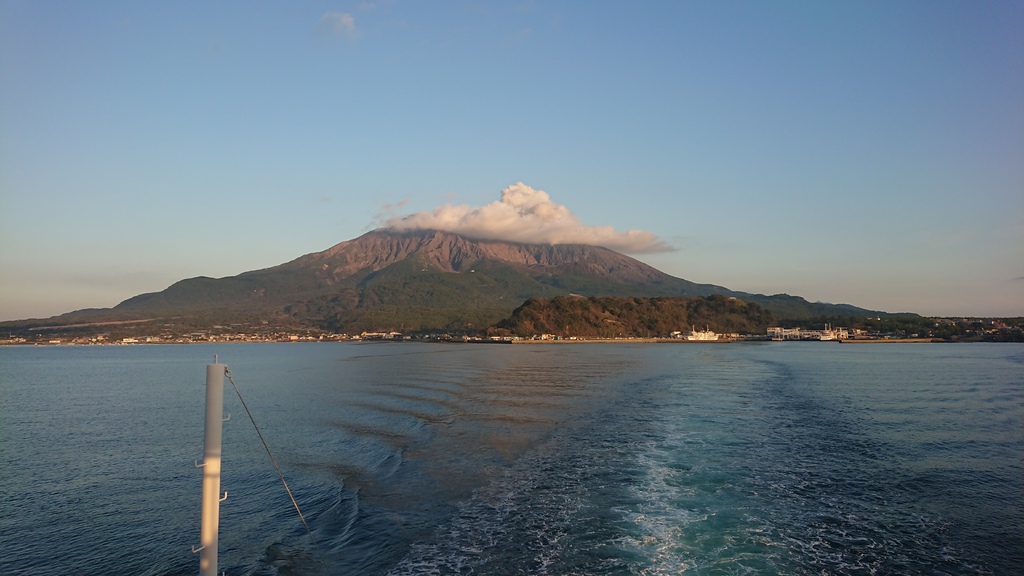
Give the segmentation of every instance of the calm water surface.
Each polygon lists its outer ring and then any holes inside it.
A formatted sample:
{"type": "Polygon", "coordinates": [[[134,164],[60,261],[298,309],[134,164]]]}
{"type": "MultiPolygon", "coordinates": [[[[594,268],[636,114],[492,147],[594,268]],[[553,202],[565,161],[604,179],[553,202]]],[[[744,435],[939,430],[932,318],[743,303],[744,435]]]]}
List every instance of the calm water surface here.
{"type": "MultiPolygon", "coordinates": [[[[216,353],[228,365],[308,520],[332,574],[1020,574],[1024,569],[1024,347],[1018,344],[944,345],[842,345],[827,343],[620,345],[457,345],[403,344],[276,344],[0,349],[0,574],[197,574],[201,472],[193,463],[201,458],[205,368],[216,353]]],[[[228,381],[224,442],[220,550],[221,569],[230,575],[327,574],[228,381]]]]}

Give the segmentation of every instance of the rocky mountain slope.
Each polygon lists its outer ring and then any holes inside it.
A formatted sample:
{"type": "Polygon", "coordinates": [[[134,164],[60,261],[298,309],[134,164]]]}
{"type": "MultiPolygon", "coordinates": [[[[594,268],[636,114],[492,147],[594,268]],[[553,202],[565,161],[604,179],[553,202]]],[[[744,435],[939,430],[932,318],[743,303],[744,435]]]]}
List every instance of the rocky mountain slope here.
{"type": "Polygon", "coordinates": [[[720,286],[694,283],[664,273],[633,258],[600,247],[580,245],[538,245],[471,239],[451,233],[428,230],[403,232],[381,229],[280,265],[220,279],[201,277],[179,281],[162,291],[134,296],[111,309],[81,311],[58,316],[46,322],[130,320],[135,318],[188,317],[196,326],[205,323],[260,322],[346,331],[390,329],[403,330],[452,330],[481,328],[499,322],[530,297],[549,298],[562,295],[641,297],[728,295],[758,303],[778,317],[790,318],[868,314],[872,312],[848,305],[812,304],[796,296],[765,296],[736,292],[720,286]]]}

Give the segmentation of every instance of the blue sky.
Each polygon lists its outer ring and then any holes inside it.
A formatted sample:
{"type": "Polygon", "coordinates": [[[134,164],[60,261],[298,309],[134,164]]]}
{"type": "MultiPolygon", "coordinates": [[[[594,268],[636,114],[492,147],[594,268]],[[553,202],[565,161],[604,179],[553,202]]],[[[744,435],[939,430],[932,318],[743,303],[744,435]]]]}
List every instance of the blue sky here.
{"type": "Polygon", "coordinates": [[[498,202],[504,189],[520,182],[570,213],[581,226],[644,231],[674,249],[632,255],[675,276],[741,290],[930,315],[1024,315],[1024,33],[1024,2],[510,2],[434,1],[171,3],[131,2],[5,2],[0,3],[0,320],[47,316],[87,307],[104,307],[192,276],[221,277],[275,265],[347,241],[396,217],[450,208],[477,213],[498,202]]]}

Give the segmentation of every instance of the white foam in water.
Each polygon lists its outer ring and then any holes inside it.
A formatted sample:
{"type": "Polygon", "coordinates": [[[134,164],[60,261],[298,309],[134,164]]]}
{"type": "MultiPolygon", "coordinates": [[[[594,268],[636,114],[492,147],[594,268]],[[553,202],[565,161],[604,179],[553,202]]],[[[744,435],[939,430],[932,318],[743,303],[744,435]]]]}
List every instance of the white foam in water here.
{"type": "Polygon", "coordinates": [[[724,362],[712,359],[713,370],[684,372],[665,379],[659,403],[652,407],[650,439],[633,447],[635,464],[643,474],[630,488],[634,501],[630,506],[616,508],[630,528],[618,543],[636,559],[630,565],[631,573],[654,576],[696,572],[754,573],[775,569],[777,543],[771,537],[771,527],[761,518],[749,515],[763,504],[757,494],[746,485],[743,476],[723,455],[746,442],[735,437],[733,427],[748,417],[751,401],[747,392],[751,380],[764,377],[765,371],[758,366],[736,361],[724,362]]]}
{"type": "Polygon", "coordinates": [[[660,450],[652,444],[642,448],[643,454],[636,459],[646,472],[646,479],[634,487],[633,492],[639,503],[633,510],[617,509],[627,521],[636,526],[637,534],[622,537],[621,544],[627,549],[639,554],[643,559],[642,564],[633,568],[636,573],[650,576],[679,574],[692,568],[693,564],[679,548],[682,533],[691,522],[707,519],[705,515],[694,515],[691,511],[682,509],[674,504],[684,488],[672,485],[669,481],[679,478],[679,471],[663,464],[658,457],[660,450]]]}
{"type": "Polygon", "coordinates": [[[413,544],[408,555],[388,573],[392,575],[474,573],[487,565],[486,573],[501,573],[501,566],[511,567],[515,562],[532,574],[547,574],[570,543],[567,537],[574,529],[573,520],[584,505],[573,477],[562,474],[550,458],[530,458],[487,486],[475,491],[470,499],[461,503],[452,518],[438,529],[432,542],[413,544]]]}

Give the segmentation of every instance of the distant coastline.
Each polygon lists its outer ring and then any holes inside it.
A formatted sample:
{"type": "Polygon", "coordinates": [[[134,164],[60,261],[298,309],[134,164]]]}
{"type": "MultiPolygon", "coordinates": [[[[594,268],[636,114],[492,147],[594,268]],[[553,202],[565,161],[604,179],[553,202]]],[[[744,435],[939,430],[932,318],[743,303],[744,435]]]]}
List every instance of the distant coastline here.
{"type": "Polygon", "coordinates": [[[0,327],[0,345],[63,346],[219,343],[370,342],[534,343],[542,344],[593,343],[716,343],[780,341],[822,341],[852,343],[1024,342],[1024,318],[998,319],[891,318],[839,319],[861,328],[833,328],[829,318],[812,324],[812,328],[770,326],[766,329],[735,329],[727,316],[708,318],[715,340],[698,339],[705,331],[681,331],[678,326],[691,323],[664,315],[631,316],[627,314],[607,315],[590,322],[584,322],[584,314],[536,315],[529,326],[513,326],[514,330],[497,326],[479,329],[396,332],[389,330],[341,332],[310,327],[278,325],[268,322],[251,322],[246,324],[198,326],[172,318],[98,322],[73,325],[0,327]],[[620,334],[602,334],[594,326],[613,325],[620,334]]]}
{"type": "Polygon", "coordinates": [[[949,341],[939,338],[893,338],[889,339],[856,339],[836,340],[840,343],[875,343],[884,344],[888,343],[892,344],[899,343],[949,343],[949,341]]]}
{"type": "MultiPolygon", "coordinates": [[[[454,344],[516,345],[614,344],[669,344],[706,345],[740,343],[785,343],[762,338],[745,338],[741,337],[701,341],[676,338],[616,338],[608,339],[600,338],[524,339],[496,340],[483,338],[457,339],[448,340],[416,338],[393,340],[369,339],[316,339],[312,338],[249,340],[205,340],[143,341],[126,342],[122,341],[90,342],[58,341],[37,342],[6,340],[0,340],[0,347],[86,347],[215,344],[237,345],[244,344],[346,343],[361,344],[439,343],[454,344]]],[[[881,338],[877,339],[853,339],[822,341],[804,340],[789,342],[817,342],[847,344],[896,344],[959,343],[937,338],[881,338]]],[[[968,342],[985,342],[977,339],[968,342]]]]}
{"type": "Polygon", "coordinates": [[[736,341],[744,341],[740,339],[729,339],[723,338],[716,340],[695,341],[677,338],[615,338],[611,339],[597,338],[578,338],[574,339],[543,340],[527,339],[521,339],[507,342],[513,344],[603,344],[615,343],[620,344],[624,343],[645,344],[719,344],[730,343],[736,341]]]}

